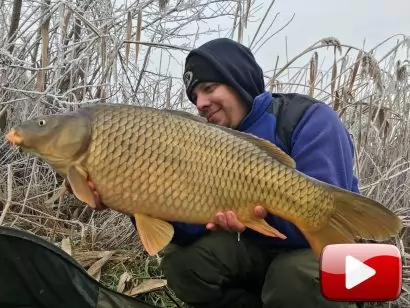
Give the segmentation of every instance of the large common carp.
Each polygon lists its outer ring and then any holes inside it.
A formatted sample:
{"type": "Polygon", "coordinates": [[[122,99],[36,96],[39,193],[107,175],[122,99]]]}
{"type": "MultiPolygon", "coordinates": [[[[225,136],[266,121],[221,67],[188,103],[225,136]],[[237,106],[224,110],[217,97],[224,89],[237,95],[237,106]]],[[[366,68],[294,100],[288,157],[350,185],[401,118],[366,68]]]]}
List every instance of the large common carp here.
{"type": "Polygon", "coordinates": [[[265,220],[253,216],[253,207],[257,204],[264,206],[269,213],[283,218],[295,224],[303,232],[318,258],[325,244],[351,243],[360,238],[379,241],[388,239],[398,233],[402,226],[400,219],[382,204],[363,196],[328,184],[307,176],[296,170],[294,160],[270,142],[245,133],[208,123],[189,113],[128,105],[110,104],[99,104],[81,108],[76,111],[48,116],[41,116],[23,123],[11,129],[6,137],[10,142],[46,161],[68,182],[77,198],[90,206],[95,207],[94,197],[86,181],[92,181],[104,204],[112,209],[135,217],[140,238],[147,252],[152,256],[164,248],[173,237],[173,227],[168,221],[205,224],[212,221],[218,210],[233,210],[244,225],[265,235],[286,239],[286,235],[267,224],[265,220]]]}

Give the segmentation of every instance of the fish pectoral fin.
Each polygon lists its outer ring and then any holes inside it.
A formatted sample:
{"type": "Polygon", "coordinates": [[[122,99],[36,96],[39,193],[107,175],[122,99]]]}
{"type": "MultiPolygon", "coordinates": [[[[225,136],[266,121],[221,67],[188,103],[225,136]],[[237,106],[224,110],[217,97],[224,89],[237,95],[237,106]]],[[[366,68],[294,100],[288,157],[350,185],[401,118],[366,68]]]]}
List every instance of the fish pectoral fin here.
{"type": "Polygon", "coordinates": [[[76,166],[71,166],[68,171],[67,176],[67,180],[72,190],[74,195],[80,200],[88,205],[93,208],[96,208],[96,205],[93,193],[88,185],[86,176],[78,170],[76,166]]]}
{"type": "Polygon", "coordinates": [[[160,219],[155,218],[151,217],[141,214],[136,214],[134,215],[139,236],[144,247],[148,254],[152,256],[156,255],[160,251],[168,245],[172,238],[174,234],[174,230],[173,226],[169,223],[160,219]]]}
{"type": "Polygon", "coordinates": [[[256,218],[254,219],[248,220],[244,222],[242,222],[245,226],[258,232],[264,235],[272,237],[277,237],[281,239],[286,239],[287,237],[282,233],[273,227],[268,224],[264,219],[256,218]]]}

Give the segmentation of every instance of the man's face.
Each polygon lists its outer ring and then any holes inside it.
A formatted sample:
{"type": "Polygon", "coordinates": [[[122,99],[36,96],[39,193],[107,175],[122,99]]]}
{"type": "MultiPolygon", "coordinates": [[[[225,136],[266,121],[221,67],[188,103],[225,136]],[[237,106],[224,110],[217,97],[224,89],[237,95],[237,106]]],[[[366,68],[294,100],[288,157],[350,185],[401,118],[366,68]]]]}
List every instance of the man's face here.
{"type": "Polygon", "coordinates": [[[209,82],[204,82],[197,85],[193,91],[192,97],[200,115],[207,118],[208,121],[218,125],[229,127],[235,129],[240,123],[247,113],[247,109],[245,104],[241,103],[241,99],[232,88],[224,84],[209,82]]]}

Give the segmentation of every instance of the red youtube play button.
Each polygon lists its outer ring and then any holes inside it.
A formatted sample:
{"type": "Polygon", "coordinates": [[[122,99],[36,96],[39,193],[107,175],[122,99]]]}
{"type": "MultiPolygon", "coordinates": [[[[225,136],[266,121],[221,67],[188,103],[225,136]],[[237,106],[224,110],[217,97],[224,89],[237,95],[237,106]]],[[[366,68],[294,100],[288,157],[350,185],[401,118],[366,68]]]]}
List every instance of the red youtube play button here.
{"type": "Polygon", "coordinates": [[[340,244],[336,245],[329,245],[325,247],[322,253],[320,263],[320,274],[322,294],[329,300],[344,301],[388,301],[397,299],[400,295],[402,280],[402,269],[401,256],[397,247],[393,245],[379,244],[340,244]]]}

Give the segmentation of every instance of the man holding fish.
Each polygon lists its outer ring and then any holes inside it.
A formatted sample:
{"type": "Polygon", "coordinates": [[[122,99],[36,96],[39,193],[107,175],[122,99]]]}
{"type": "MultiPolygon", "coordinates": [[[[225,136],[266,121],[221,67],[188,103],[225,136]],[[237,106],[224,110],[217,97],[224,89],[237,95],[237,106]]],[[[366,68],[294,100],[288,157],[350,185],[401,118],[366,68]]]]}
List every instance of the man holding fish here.
{"type": "MultiPolygon", "coordinates": [[[[181,299],[195,307],[279,307],[283,308],[306,307],[357,307],[352,303],[329,302],[321,295],[319,279],[319,264],[305,238],[293,224],[280,218],[269,215],[266,221],[287,236],[286,240],[267,237],[245,228],[232,211],[218,213],[214,221],[206,225],[175,224],[174,243],[165,250],[163,266],[169,285],[181,299]],[[243,232],[238,243],[236,232],[243,232]]],[[[248,48],[228,39],[215,39],[191,52],[186,61],[184,80],[188,97],[196,106],[200,115],[210,122],[253,134],[266,139],[286,150],[275,130],[278,119],[270,111],[271,104],[281,99],[291,101],[296,106],[298,100],[309,100],[309,98],[293,95],[274,98],[270,92],[266,91],[262,71],[248,48]]],[[[348,133],[335,113],[328,106],[314,101],[306,110],[294,129],[291,142],[293,146],[290,154],[296,161],[297,169],[315,178],[358,192],[357,180],[353,173],[353,146],[348,133]]],[[[256,205],[254,214],[264,218],[268,215],[263,207],[256,205]]]]}
{"type": "Polygon", "coordinates": [[[188,96],[205,120],[182,112],[114,104],[104,104],[82,108],[74,112],[32,119],[10,130],[6,137],[11,142],[47,161],[66,181],[67,187],[81,200],[95,209],[110,208],[131,216],[146,251],[152,256],[164,249],[163,268],[169,285],[180,299],[194,307],[264,307],[332,307],[336,308],[358,307],[353,303],[331,302],[324,299],[320,291],[318,256],[325,245],[335,243],[352,243],[358,238],[384,240],[397,234],[402,226],[399,218],[381,204],[359,194],[358,182],[353,172],[353,145],[348,132],[334,111],[325,104],[303,95],[266,92],[262,70],[247,47],[228,39],[215,39],[197,48],[188,55],[183,78],[188,96]]]}

